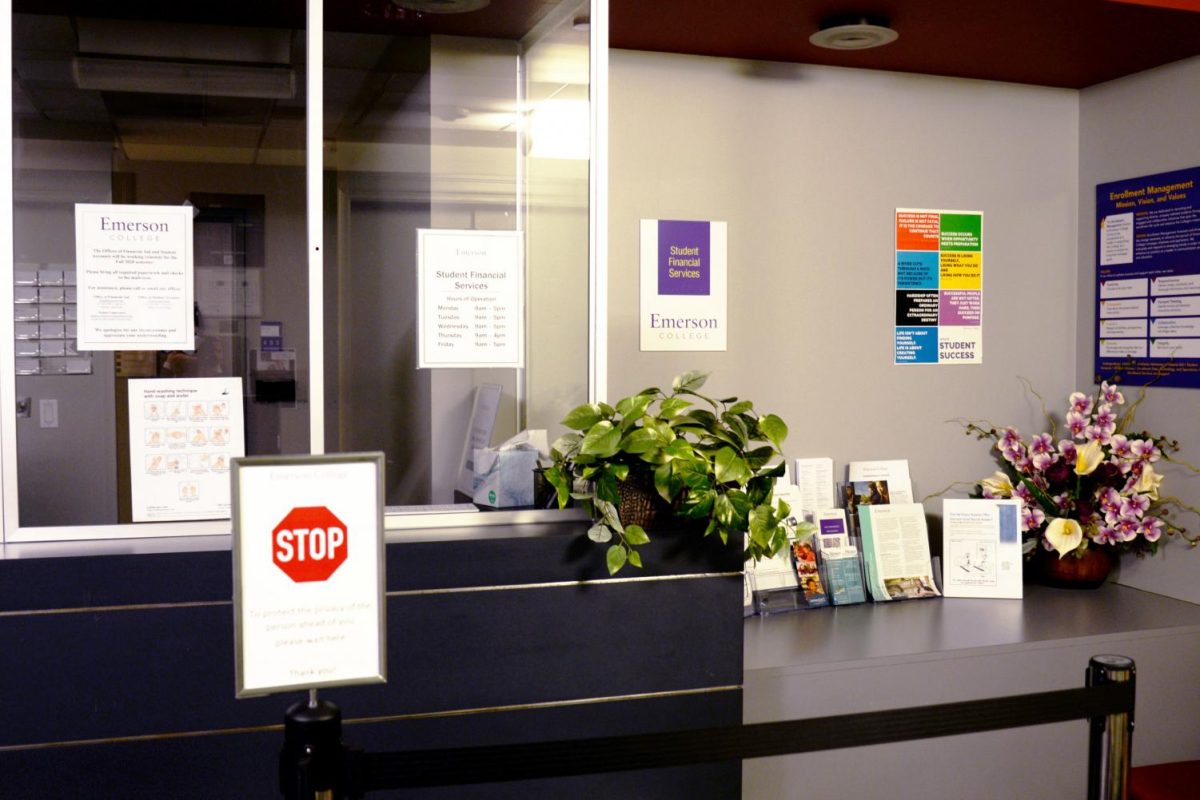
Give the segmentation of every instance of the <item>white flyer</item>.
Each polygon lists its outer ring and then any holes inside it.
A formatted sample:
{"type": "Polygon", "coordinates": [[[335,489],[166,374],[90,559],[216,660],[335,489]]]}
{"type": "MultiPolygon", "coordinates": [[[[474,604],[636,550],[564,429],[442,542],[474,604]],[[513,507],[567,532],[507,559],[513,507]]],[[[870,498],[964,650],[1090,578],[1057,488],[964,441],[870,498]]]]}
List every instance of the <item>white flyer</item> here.
{"type": "Polygon", "coordinates": [[[1022,570],[1023,566],[1020,525],[1021,502],[1014,499],[945,499],[943,503],[943,592],[946,597],[1008,598],[1019,599],[1023,596],[1022,570]]]}
{"type": "Polygon", "coordinates": [[[908,462],[905,458],[900,460],[858,461],[849,463],[848,478],[850,483],[866,481],[886,481],[890,496],[890,503],[901,504],[914,502],[908,462]]]}
{"type": "Polygon", "coordinates": [[[835,501],[833,475],[833,458],[823,457],[821,458],[795,458],[795,482],[800,494],[800,507],[811,516],[820,510],[835,507],[835,501]]]}
{"type": "Polygon", "coordinates": [[[521,368],[524,364],[524,328],[522,248],[521,232],[515,231],[450,230],[418,229],[418,368],[469,368],[502,367],[521,368]]]}
{"type": "Polygon", "coordinates": [[[193,208],[189,206],[75,204],[78,341],[78,350],[195,350],[194,322],[193,208]]]}
{"type": "Polygon", "coordinates": [[[244,455],[244,429],[241,378],[197,378],[129,379],[129,442],[132,508],[133,522],[229,518],[231,512],[230,471],[232,459],[244,455]]]}

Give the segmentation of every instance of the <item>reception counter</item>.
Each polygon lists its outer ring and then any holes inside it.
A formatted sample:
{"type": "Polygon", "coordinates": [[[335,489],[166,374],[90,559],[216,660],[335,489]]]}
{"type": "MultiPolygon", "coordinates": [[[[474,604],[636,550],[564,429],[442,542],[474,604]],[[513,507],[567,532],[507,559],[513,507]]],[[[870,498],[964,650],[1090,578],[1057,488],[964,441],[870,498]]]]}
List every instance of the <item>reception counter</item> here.
{"type": "MultiPolygon", "coordinates": [[[[741,553],[712,540],[659,534],[645,552],[646,569],[607,576],[603,549],[585,538],[586,522],[550,513],[545,523],[391,534],[387,548],[388,683],[328,690],[320,695],[342,707],[345,742],[376,752],[627,734],[737,724],[741,715],[741,553]]],[[[223,548],[190,552],[146,552],[44,557],[55,548],[25,548],[0,561],[0,769],[3,797],[269,798],[278,796],[278,760],[284,710],[304,694],[235,700],[231,562],[227,536],[223,548]]],[[[667,770],[402,793],[400,797],[592,797],[728,798],[739,794],[740,767],[731,762],[667,770]]],[[[133,542],[109,544],[109,549],[148,550],[149,544],[133,542]]]]}
{"type": "MultiPolygon", "coordinates": [[[[1128,656],[1136,661],[1137,689],[1134,765],[1200,758],[1200,606],[1109,583],[1094,592],[1027,586],[1025,600],[938,599],[820,609],[745,620],[744,721],[753,722],[810,717],[1081,687],[1090,656],[1107,652],[1128,656]]],[[[1077,799],[1086,795],[1087,725],[1083,721],[754,761],[744,764],[744,798],[795,796],[871,798],[953,797],[959,800],[1020,797],[1077,799]]]]}

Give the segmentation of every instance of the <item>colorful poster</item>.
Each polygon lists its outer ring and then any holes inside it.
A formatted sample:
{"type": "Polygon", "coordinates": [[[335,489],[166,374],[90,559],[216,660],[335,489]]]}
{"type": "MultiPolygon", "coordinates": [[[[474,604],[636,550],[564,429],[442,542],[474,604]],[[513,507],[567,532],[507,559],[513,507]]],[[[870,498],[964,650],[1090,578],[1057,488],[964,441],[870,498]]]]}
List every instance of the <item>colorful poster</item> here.
{"type": "Polygon", "coordinates": [[[897,209],[895,234],[896,312],[894,351],[894,364],[982,364],[982,212],[909,209],[897,209]]]}
{"type": "Polygon", "coordinates": [[[727,337],[727,227],[725,222],[643,219],[640,232],[640,346],[642,351],[726,351],[727,337]]]}
{"type": "Polygon", "coordinates": [[[128,382],[132,518],[134,522],[216,519],[230,517],[230,471],[232,459],[244,455],[244,433],[241,378],[171,378],[167,379],[135,379],[128,382]]]}
{"type": "Polygon", "coordinates": [[[491,231],[418,229],[419,351],[418,368],[451,368],[524,367],[524,342],[523,280],[521,234],[516,231],[491,231]]]}
{"type": "Polygon", "coordinates": [[[1128,384],[1200,388],[1200,209],[1197,192],[1200,168],[1192,168],[1097,185],[1095,381],[1118,379],[1128,384]]]}
{"type": "Polygon", "coordinates": [[[104,350],[195,350],[194,317],[193,210],[191,206],[76,204],[75,213],[78,344],[79,351],[104,350]]]}

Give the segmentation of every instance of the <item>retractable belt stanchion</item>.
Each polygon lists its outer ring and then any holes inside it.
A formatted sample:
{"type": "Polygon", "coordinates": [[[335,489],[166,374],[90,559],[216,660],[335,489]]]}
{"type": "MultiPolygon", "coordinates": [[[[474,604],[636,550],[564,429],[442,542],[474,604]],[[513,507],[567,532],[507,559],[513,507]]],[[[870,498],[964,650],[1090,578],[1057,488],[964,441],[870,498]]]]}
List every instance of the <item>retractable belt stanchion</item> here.
{"type": "Polygon", "coordinates": [[[808,719],[584,739],[380,753],[369,753],[341,744],[341,712],[334,704],[318,700],[313,689],[307,702],[295,703],[286,714],[284,745],[280,757],[281,790],[286,800],[359,800],[372,791],[518,781],[769,757],[1089,719],[1088,800],[1127,800],[1136,675],[1133,660],[1122,656],[1098,655],[1089,660],[1085,687],[1045,692],[808,719]]]}
{"type": "Polygon", "coordinates": [[[309,700],[296,702],[285,712],[284,743],[281,751],[279,768],[281,792],[286,800],[340,800],[343,796],[342,777],[344,773],[344,755],[341,740],[341,710],[332,703],[318,699],[316,690],[310,690],[309,700]]]}
{"type": "MultiPolygon", "coordinates": [[[[1130,711],[1090,717],[1088,793],[1088,800],[1125,800],[1128,796],[1128,780],[1134,719],[1132,706],[1130,711]]],[[[1131,692],[1135,690],[1136,678],[1134,662],[1127,657],[1114,655],[1098,655],[1090,658],[1086,683],[1087,687],[1096,687],[1114,683],[1129,684],[1131,692]]]]}

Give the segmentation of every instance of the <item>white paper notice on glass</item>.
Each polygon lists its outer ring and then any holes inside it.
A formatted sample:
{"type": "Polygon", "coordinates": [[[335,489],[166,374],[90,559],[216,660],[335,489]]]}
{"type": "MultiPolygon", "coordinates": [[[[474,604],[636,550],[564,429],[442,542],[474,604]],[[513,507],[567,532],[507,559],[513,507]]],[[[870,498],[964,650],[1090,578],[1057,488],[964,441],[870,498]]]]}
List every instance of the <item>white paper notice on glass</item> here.
{"type": "Polygon", "coordinates": [[[852,483],[862,481],[887,481],[891,504],[914,503],[908,460],[861,461],[851,462],[848,469],[848,480],[852,483]]]}
{"type": "Polygon", "coordinates": [[[524,366],[524,336],[522,239],[519,231],[491,231],[418,229],[418,368],[475,368],[502,367],[519,368],[524,366]]]}
{"type": "Polygon", "coordinates": [[[297,689],[385,682],[386,671],[383,520],[383,453],[320,456],[247,458],[234,463],[234,606],[237,697],[244,697],[297,689]]]}
{"type": "Polygon", "coordinates": [[[193,210],[191,206],[75,204],[78,349],[82,351],[101,350],[194,350],[194,323],[193,210]]]}
{"type": "Polygon", "coordinates": [[[943,503],[943,595],[948,597],[1001,598],[1021,599],[1023,595],[1022,569],[1023,563],[1020,529],[1021,502],[1014,499],[945,499],[943,503]]]}
{"type": "Polygon", "coordinates": [[[128,403],[132,514],[133,522],[215,519],[231,517],[230,477],[231,460],[244,455],[244,429],[241,378],[203,378],[131,379],[128,383],[128,403]]]}
{"type": "Polygon", "coordinates": [[[819,510],[836,506],[834,493],[833,470],[833,459],[827,458],[795,458],[795,483],[799,490],[801,508],[811,516],[819,510]]]}

